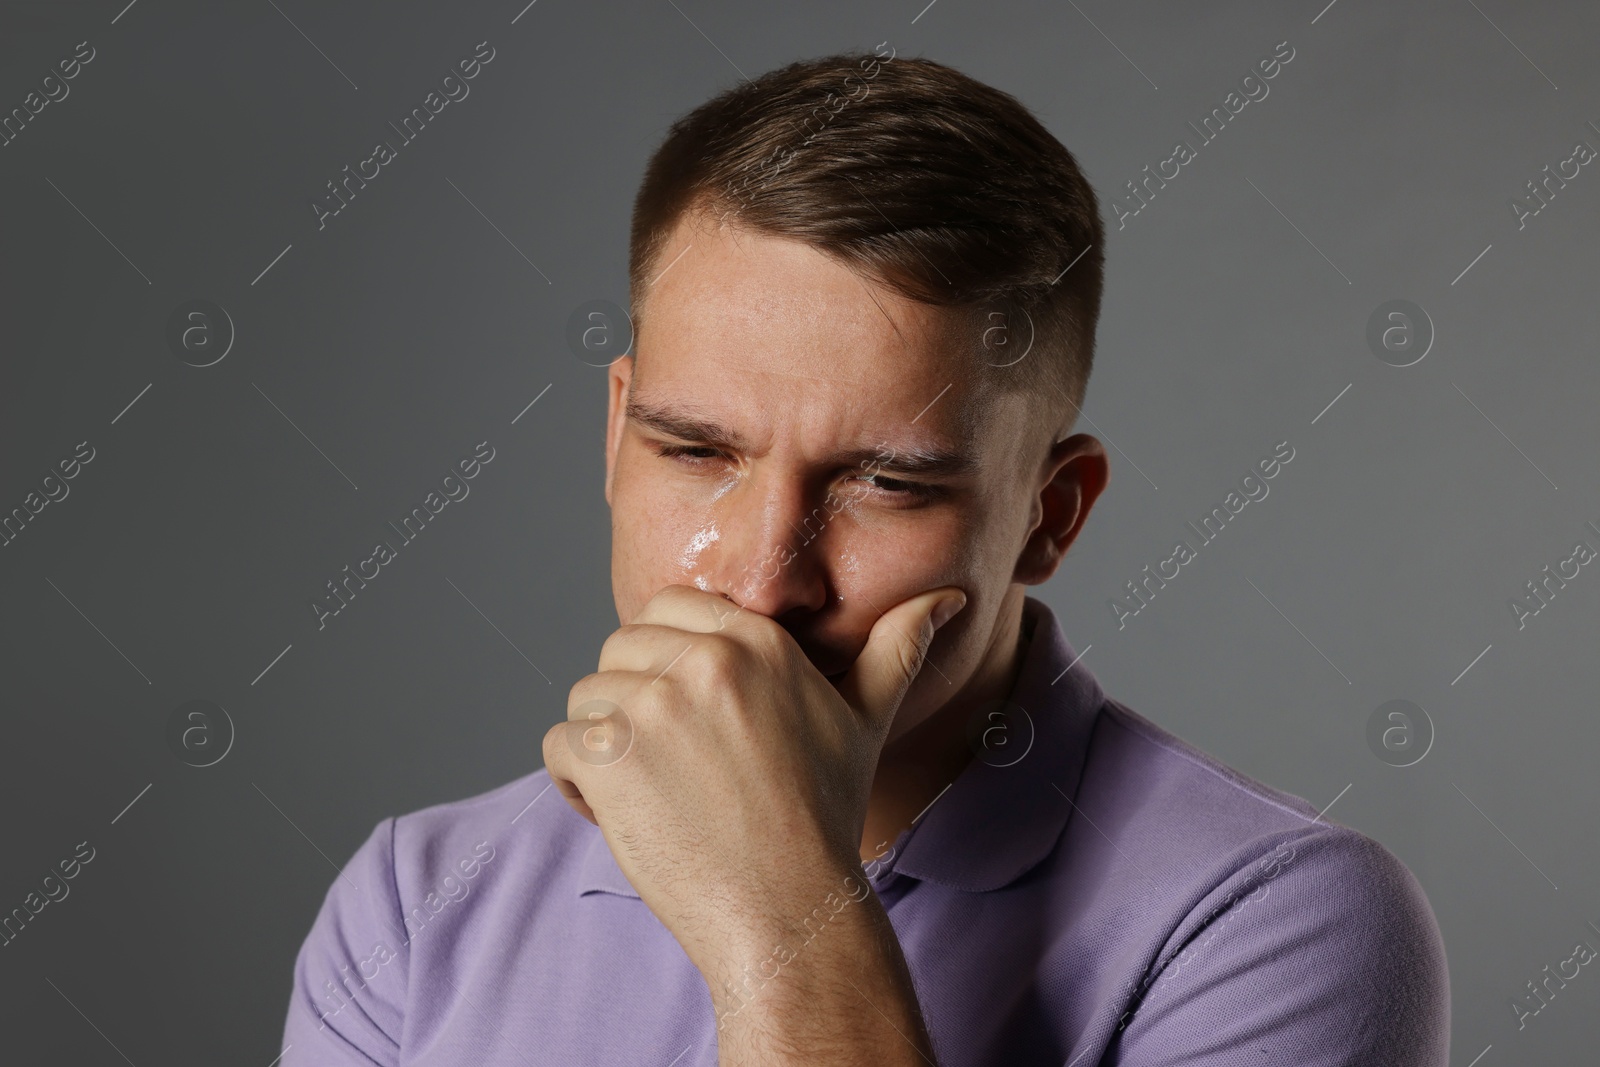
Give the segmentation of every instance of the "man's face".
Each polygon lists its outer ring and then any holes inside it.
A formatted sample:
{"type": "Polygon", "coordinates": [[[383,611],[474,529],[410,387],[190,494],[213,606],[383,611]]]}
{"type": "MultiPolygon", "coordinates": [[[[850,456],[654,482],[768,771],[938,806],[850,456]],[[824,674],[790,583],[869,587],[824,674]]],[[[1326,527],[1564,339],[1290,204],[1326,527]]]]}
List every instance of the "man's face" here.
{"type": "Polygon", "coordinates": [[[678,225],[645,298],[636,357],[620,359],[610,367],[606,494],[613,523],[612,579],[619,620],[626,625],[663,586],[681,583],[719,594],[784,626],[818,670],[837,682],[861,651],[876,620],[892,606],[920,592],[951,584],[967,592],[967,607],[939,632],[921,672],[902,705],[891,737],[902,734],[956,694],[988,652],[1001,603],[1014,581],[1041,582],[1055,566],[1024,551],[1040,515],[1038,498],[1049,442],[1030,398],[994,388],[968,318],[905,299],[866,281],[807,245],[687,218],[678,225]]]}

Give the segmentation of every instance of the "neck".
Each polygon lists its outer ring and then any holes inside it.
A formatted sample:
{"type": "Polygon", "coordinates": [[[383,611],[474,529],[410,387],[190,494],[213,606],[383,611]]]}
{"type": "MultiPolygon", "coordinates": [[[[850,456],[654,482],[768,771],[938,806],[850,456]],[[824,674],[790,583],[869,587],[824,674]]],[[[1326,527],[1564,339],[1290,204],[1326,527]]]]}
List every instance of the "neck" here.
{"type": "Polygon", "coordinates": [[[1023,620],[1024,585],[1013,584],[1005,595],[990,638],[980,660],[955,695],[915,727],[885,746],[875,773],[860,850],[863,863],[884,856],[889,845],[955,780],[974,756],[966,734],[971,715],[986,702],[1007,698],[1020,672],[1024,649],[1031,635],[1024,633],[1023,620]]]}

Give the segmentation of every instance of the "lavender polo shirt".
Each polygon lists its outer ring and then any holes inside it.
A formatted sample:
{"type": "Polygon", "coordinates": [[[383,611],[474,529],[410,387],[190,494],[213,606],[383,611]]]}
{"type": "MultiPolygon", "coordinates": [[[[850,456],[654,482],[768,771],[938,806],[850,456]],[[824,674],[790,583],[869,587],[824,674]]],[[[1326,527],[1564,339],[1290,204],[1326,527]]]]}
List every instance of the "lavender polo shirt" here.
{"type": "MultiPolygon", "coordinates": [[[[939,1065],[1250,1067],[1447,1067],[1450,998],[1445,951],[1426,897],[1410,870],[1371,838],[1321,818],[1309,802],[1244,777],[1105,695],[1066,641],[1050,608],[1029,597],[1024,614],[1030,644],[1011,700],[1024,709],[1035,733],[1025,756],[975,759],[869,872],[908,961],[939,1065]]],[[[600,832],[567,806],[542,769],[487,793],[382,821],[335,880],[296,960],[282,1065],[365,1065],[714,1067],[717,1023],[704,980],[617,867],[600,832]]]]}

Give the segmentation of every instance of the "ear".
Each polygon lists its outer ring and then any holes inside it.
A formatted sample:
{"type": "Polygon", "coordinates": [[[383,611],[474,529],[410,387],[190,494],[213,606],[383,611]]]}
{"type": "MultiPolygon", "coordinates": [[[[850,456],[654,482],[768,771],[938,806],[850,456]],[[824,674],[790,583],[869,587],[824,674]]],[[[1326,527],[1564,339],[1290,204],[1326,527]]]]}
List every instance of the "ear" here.
{"type": "Polygon", "coordinates": [[[1108,483],[1109,469],[1105,449],[1096,437],[1086,434],[1075,434],[1053,445],[1043,465],[1043,481],[1032,503],[1032,522],[1011,580],[1027,585],[1041,585],[1054,575],[1068,549],[1080,532],[1093,505],[1108,483]]]}
{"type": "Polygon", "coordinates": [[[608,403],[605,450],[606,470],[605,474],[604,493],[608,507],[611,503],[613,478],[616,458],[625,424],[626,403],[634,367],[634,356],[623,356],[612,362],[607,369],[608,403]]]}

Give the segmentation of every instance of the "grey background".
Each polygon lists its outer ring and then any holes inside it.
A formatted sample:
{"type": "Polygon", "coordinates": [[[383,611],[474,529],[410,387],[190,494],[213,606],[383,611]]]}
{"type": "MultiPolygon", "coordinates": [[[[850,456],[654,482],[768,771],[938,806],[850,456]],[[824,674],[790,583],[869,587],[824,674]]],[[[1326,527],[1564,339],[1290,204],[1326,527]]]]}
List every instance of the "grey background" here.
{"type": "Polygon", "coordinates": [[[1590,566],[1520,631],[1507,602],[1600,522],[1596,475],[1597,167],[1590,165],[1520,231],[1507,201],[1581,139],[1600,148],[1595,6],[1498,0],[1195,4],[889,3],[342,3],[7,3],[0,7],[0,110],[10,111],[84,38],[98,55],[0,156],[0,511],[10,511],[83,439],[98,455],[0,556],[4,662],[0,911],[9,911],[84,839],[97,856],[0,956],[0,1048],[9,1062],[268,1064],[278,1053],[293,957],[337,868],[382,817],[480,792],[538,767],[538,741],[614,626],[602,477],[603,374],[565,349],[568,313],[595,297],[625,303],[627,215],[644,160],[672,119],[735,80],[801,57],[878,44],[938,59],[1019,96],[1070,147],[1103,197],[1109,271],[1096,368],[1080,426],[1114,445],[1112,485],[1044,598],[1108,692],[1247,773],[1306,797],[1396,851],[1429,892],[1453,971],[1453,1063],[1571,1063],[1594,1054],[1600,979],[1586,970],[1519,1033],[1509,1001],[1600,923],[1595,710],[1599,569],[1590,566]],[[498,451],[470,488],[320,633],[308,604],[483,439],[498,451]],[[1283,439],[1297,450],[1272,487],[1122,630],[1107,605],[1283,439]],[[1110,201],[1284,39],[1297,51],[1270,87],[1120,232],[1110,201]],[[485,39],[496,58],[321,232],[307,204],[485,39]],[[227,359],[201,370],[178,361],[163,337],[172,309],[197,297],[225,306],[238,333],[227,359]],[[168,715],[191,698],[226,707],[238,734],[226,758],[208,769],[185,766],[165,744],[168,715]],[[1363,339],[1372,309],[1400,297],[1426,308],[1438,338],[1416,366],[1386,366],[1363,339]],[[1397,770],[1367,748],[1371,711],[1399,697],[1424,706],[1438,734],[1426,759],[1397,770]]]}

